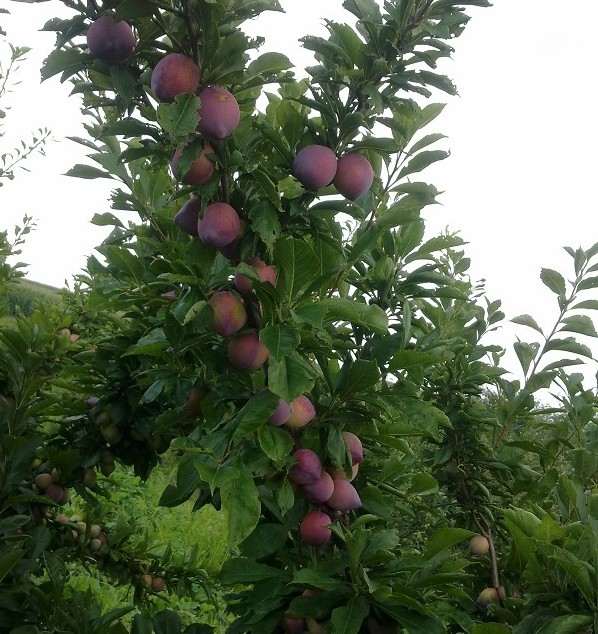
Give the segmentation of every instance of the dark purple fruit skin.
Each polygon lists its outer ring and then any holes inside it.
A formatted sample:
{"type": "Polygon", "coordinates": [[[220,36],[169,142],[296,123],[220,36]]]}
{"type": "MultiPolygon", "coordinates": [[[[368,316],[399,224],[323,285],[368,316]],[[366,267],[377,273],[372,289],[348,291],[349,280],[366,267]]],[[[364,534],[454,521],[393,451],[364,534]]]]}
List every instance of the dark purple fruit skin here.
{"type": "Polygon", "coordinates": [[[151,78],[151,88],[153,93],[158,100],[165,102],[170,102],[174,101],[177,95],[185,93],[195,93],[199,85],[200,72],[198,67],[194,60],[180,53],[171,53],[162,58],[156,65],[153,70],[151,78]]]}
{"type": "Polygon", "coordinates": [[[185,203],[174,217],[174,221],[180,229],[189,235],[196,237],[199,235],[198,230],[198,222],[201,205],[201,201],[198,197],[194,197],[185,203]]]}
{"type": "Polygon", "coordinates": [[[210,138],[221,140],[230,136],[240,123],[240,109],[235,97],[227,90],[218,86],[206,86],[199,95],[200,99],[200,107],[198,112],[200,119],[198,127],[199,132],[210,138]]]}
{"type": "Polygon", "coordinates": [[[301,149],[295,157],[293,164],[293,172],[296,178],[306,187],[313,190],[317,190],[330,184],[335,176],[337,168],[337,158],[333,150],[325,146],[313,144],[301,149]]]}
{"type": "Polygon", "coordinates": [[[134,35],[131,27],[126,21],[121,21],[115,22],[112,16],[105,15],[94,21],[90,26],[87,33],[87,44],[90,52],[93,56],[112,64],[124,62],[132,53],[136,44],[134,35]]]}
{"type": "Polygon", "coordinates": [[[359,153],[350,153],[341,157],[338,161],[336,174],[334,178],[333,183],[339,192],[345,197],[350,200],[356,200],[365,194],[370,188],[372,184],[374,176],[373,168],[367,159],[359,153]]]}

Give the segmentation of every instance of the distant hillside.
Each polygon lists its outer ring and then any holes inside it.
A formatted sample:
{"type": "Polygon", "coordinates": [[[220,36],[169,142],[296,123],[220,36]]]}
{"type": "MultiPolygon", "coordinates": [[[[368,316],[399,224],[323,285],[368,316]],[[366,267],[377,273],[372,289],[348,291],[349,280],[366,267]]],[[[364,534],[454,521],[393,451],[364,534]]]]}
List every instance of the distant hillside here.
{"type": "Polygon", "coordinates": [[[21,278],[20,282],[20,286],[25,290],[29,291],[46,296],[60,296],[62,292],[62,289],[24,278],[21,278]]]}

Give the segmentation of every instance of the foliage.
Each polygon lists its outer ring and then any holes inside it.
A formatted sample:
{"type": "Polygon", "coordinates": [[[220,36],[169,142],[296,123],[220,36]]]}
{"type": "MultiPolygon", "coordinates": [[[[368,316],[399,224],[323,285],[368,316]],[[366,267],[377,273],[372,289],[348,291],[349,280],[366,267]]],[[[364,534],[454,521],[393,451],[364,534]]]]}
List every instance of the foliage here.
{"type": "MultiPolygon", "coordinates": [[[[49,129],[39,128],[29,141],[20,141],[19,145],[9,150],[3,147],[0,150],[0,188],[3,184],[2,179],[14,180],[16,168],[26,169],[24,163],[34,153],[44,153],[44,146],[50,135],[49,129]]],[[[10,53],[8,63],[0,63],[0,142],[6,134],[5,130],[10,112],[10,108],[7,104],[7,98],[17,84],[14,74],[18,72],[19,67],[25,60],[30,49],[26,47],[20,47],[9,44],[10,53]]],[[[0,35],[4,34],[0,28],[0,35]]]]}
{"type": "MultiPolygon", "coordinates": [[[[447,157],[441,134],[427,130],[444,106],[423,101],[438,90],[454,95],[454,85],[434,69],[469,20],[462,6],[488,6],[486,1],[401,1],[345,0],[356,27],[327,20],[328,39],[305,37],[302,44],[316,55],[306,80],[296,80],[289,60],[281,53],[254,54],[261,41],[248,38],[240,28],[245,20],[279,7],[277,1],[112,2],[104,5],[65,2],[72,16],[52,20],[44,28],[57,32],[57,46],[45,62],[42,76],[70,80],[83,101],[88,137],[73,139],[88,148],[91,164],[73,166],[73,177],[116,179],[111,211],[94,216],[93,223],[112,228],[59,313],[36,313],[0,335],[0,367],[4,405],[0,430],[3,539],[0,543],[1,616],[10,626],[74,632],[122,632],[132,617],[131,632],[209,632],[214,624],[200,615],[190,624],[174,610],[159,610],[153,579],[163,579],[166,593],[209,599],[216,581],[225,589],[230,633],[279,631],[285,614],[303,620],[310,631],[350,633],[403,630],[409,633],[578,632],[596,630],[597,503],[596,390],[585,388],[583,375],[566,371],[592,355],[583,338],[593,337],[598,246],[567,250],[573,260],[573,282],[546,268],[540,278],[558,302],[555,326],[545,334],[528,314],[512,320],[542,336],[540,341],[515,343],[524,378],[516,381],[499,365],[505,351],[490,340],[505,315],[468,276],[469,262],[457,233],[427,238],[422,213],[440,193],[419,175],[431,164],[447,157]],[[197,553],[177,552],[164,541],[157,550],[143,535],[141,518],[107,524],[106,541],[93,550],[86,523],[85,539],[68,542],[77,520],[62,521],[60,508],[34,482],[45,473],[100,519],[117,494],[116,461],[145,481],[168,450],[176,463],[176,477],[163,488],[160,506],[217,510],[226,522],[227,558],[213,577],[197,566],[197,553]],[[156,103],[151,90],[151,68],[171,50],[201,61],[202,83],[225,86],[239,101],[242,122],[230,137],[212,141],[216,175],[200,186],[180,185],[168,170],[173,151],[182,148],[181,175],[201,152],[197,94],[182,94],[171,103],[156,103]],[[311,190],[294,177],[293,160],[299,148],[316,143],[333,149],[338,156],[359,151],[375,168],[372,189],[354,200],[340,199],[334,184],[311,190]],[[349,511],[311,503],[289,476],[296,447],[313,450],[325,465],[348,476],[355,465],[342,432],[357,434],[366,450],[354,482],[360,501],[349,511]],[[268,363],[254,371],[240,370],[229,361],[229,340],[213,331],[214,292],[235,291],[234,274],[249,276],[254,290],[243,297],[248,323],[269,351],[268,363]],[[210,202],[227,202],[240,213],[246,229],[235,246],[221,251],[182,231],[174,216],[196,194],[202,211],[210,202]],[[138,43],[131,58],[114,65],[93,57],[81,39],[92,21],[111,10],[134,25],[138,43]],[[65,560],[98,567],[103,579],[132,588],[131,603],[104,613],[91,595],[65,584],[65,560]],[[317,418],[302,428],[267,424],[281,398],[288,403],[304,394],[313,402],[317,418]],[[299,530],[304,516],[314,508],[330,512],[332,538],[322,546],[308,545],[299,530]],[[276,285],[263,281],[247,262],[256,255],[277,269],[276,285]],[[465,541],[477,532],[487,538],[489,556],[468,554],[465,541]],[[475,598],[486,586],[497,596],[488,606],[475,598]],[[544,389],[552,391],[555,407],[541,405],[544,389]]],[[[179,515],[186,525],[202,515],[179,515]]]]}

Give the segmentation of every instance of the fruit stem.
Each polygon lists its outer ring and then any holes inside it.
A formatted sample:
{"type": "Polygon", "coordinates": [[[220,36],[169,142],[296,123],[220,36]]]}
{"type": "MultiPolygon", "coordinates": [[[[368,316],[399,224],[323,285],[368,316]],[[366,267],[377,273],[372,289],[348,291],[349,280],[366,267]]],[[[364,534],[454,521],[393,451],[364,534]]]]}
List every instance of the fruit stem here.
{"type": "Polygon", "coordinates": [[[480,533],[488,540],[489,546],[489,553],[491,565],[492,586],[498,590],[500,584],[495,546],[490,528],[484,528],[474,513],[473,520],[480,533]]]}

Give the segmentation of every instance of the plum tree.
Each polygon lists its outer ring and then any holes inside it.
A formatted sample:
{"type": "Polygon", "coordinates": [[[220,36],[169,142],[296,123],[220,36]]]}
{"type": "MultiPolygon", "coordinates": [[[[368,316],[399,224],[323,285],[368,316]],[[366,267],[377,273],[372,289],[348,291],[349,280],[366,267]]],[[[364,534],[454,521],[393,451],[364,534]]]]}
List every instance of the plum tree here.
{"type": "Polygon", "coordinates": [[[153,69],[151,77],[151,89],[154,95],[159,101],[168,102],[173,102],[177,95],[185,93],[194,93],[198,89],[200,78],[200,72],[199,68],[193,59],[180,53],[170,53],[162,58],[153,69]]]}
{"type": "Polygon", "coordinates": [[[374,176],[374,172],[370,163],[365,157],[358,153],[349,153],[339,158],[338,160],[336,173],[333,182],[336,188],[342,195],[351,200],[355,200],[362,197],[370,188],[372,184],[374,176]]]}
{"type": "MultiPolygon", "coordinates": [[[[208,182],[213,175],[215,170],[213,161],[208,156],[213,155],[214,151],[211,145],[206,143],[198,156],[191,164],[185,174],[181,176],[180,181],[188,185],[195,186],[200,186],[208,182]]],[[[183,150],[177,149],[173,155],[171,162],[171,168],[174,175],[176,176],[178,172],[178,168],[183,150]]]]}
{"type": "Polygon", "coordinates": [[[198,131],[204,135],[212,139],[223,140],[232,134],[239,124],[240,120],[240,110],[237,101],[232,93],[222,87],[210,85],[203,89],[199,95],[200,99],[198,131]]]}
{"type": "Polygon", "coordinates": [[[337,171],[337,158],[333,150],[328,147],[321,145],[313,144],[305,147],[300,150],[295,157],[293,163],[293,172],[296,178],[306,187],[313,190],[317,190],[330,184],[333,180],[337,171]]]}
{"type": "Polygon", "coordinates": [[[87,45],[89,50],[92,55],[109,63],[115,64],[123,62],[128,59],[133,52],[136,44],[135,36],[131,27],[128,23],[123,20],[116,21],[111,15],[104,15],[95,20],[90,26],[87,32],[87,45]]]}
{"type": "Polygon", "coordinates": [[[240,219],[234,208],[227,203],[215,202],[207,206],[201,218],[198,222],[197,228],[199,237],[204,243],[217,247],[223,247],[233,242],[239,235],[241,228],[240,219]]]}
{"type": "Polygon", "coordinates": [[[263,366],[267,359],[269,354],[268,348],[260,341],[258,333],[254,330],[243,332],[234,336],[229,343],[228,350],[228,359],[233,366],[238,369],[248,371],[253,371],[263,366]]]}
{"type": "Polygon", "coordinates": [[[211,330],[225,337],[230,336],[239,331],[247,322],[247,312],[241,300],[232,291],[218,291],[211,296],[208,302],[212,310],[213,314],[210,324],[211,330]]]}
{"type": "Polygon", "coordinates": [[[331,523],[331,519],[329,515],[321,511],[311,511],[301,520],[299,531],[301,539],[306,543],[313,546],[321,547],[329,542],[332,532],[329,527],[331,523]]]}

